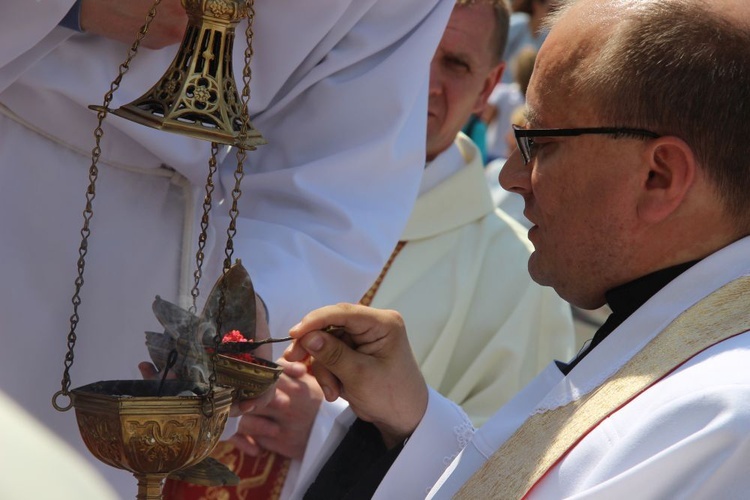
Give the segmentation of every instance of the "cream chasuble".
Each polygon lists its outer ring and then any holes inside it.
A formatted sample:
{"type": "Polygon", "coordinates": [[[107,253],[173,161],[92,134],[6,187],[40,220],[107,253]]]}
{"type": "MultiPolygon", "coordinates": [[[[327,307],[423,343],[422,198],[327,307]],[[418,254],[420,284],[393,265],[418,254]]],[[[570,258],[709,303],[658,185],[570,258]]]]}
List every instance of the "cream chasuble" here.
{"type": "Polygon", "coordinates": [[[451,165],[455,173],[419,197],[400,240],[408,242],[393,261],[372,301],[372,307],[395,309],[403,315],[410,342],[428,385],[463,407],[475,425],[480,425],[547,365],[550,359],[569,360],[576,350],[569,305],[550,288],[536,285],[527,274],[527,263],[531,250],[524,228],[494,206],[484,176],[478,149],[465,135],[459,134],[453,146],[440,155],[426,170],[425,176],[434,168],[446,170],[445,162],[451,165]]]}

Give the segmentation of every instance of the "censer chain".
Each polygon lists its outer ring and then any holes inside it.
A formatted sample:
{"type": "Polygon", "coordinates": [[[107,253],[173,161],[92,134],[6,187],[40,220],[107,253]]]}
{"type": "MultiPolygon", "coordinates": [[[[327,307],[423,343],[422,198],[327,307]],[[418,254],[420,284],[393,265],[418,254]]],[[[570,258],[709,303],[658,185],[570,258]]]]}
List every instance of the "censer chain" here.
{"type": "MultiPolygon", "coordinates": [[[[253,23],[255,15],[254,6],[254,0],[248,0],[247,28],[245,32],[247,41],[244,54],[243,77],[243,87],[241,95],[242,108],[240,113],[241,121],[238,143],[245,144],[250,126],[249,118],[250,81],[252,76],[250,64],[253,54],[252,44],[253,32],[253,23]]],[[[232,193],[232,203],[229,212],[229,224],[227,228],[227,238],[225,248],[225,258],[223,264],[223,273],[225,276],[231,267],[234,250],[233,239],[237,231],[236,226],[239,213],[238,202],[242,194],[241,183],[244,177],[244,162],[246,158],[246,149],[238,146],[236,155],[237,165],[234,175],[235,184],[232,193]]],[[[211,414],[213,412],[213,391],[216,378],[216,358],[222,338],[221,331],[221,317],[226,306],[225,293],[226,280],[222,280],[221,290],[217,314],[216,334],[214,338],[214,349],[211,357],[212,369],[209,376],[209,392],[212,404],[211,414]]],[[[204,410],[204,415],[208,416],[204,410]]]]}
{"type": "Polygon", "coordinates": [[[70,318],[70,329],[67,338],[67,351],[65,357],[63,378],[61,382],[61,390],[55,393],[52,398],[52,406],[59,411],[68,411],[72,406],[72,401],[63,407],[57,402],[60,396],[69,397],[71,384],[70,371],[74,361],[74,349],[77,338],[76,331],[80,319],[78,311],[82,301],[80,295],[84,282],[85,260],[88,250],[88,239],[91,234],[90,223],[93,217],[93,203],[96,193],[96,182],[98,178],[98,164],[101,154],[101,140],[104,134],[102,126],[115,92],[119,87],[122,79],[129,69],[130,63],[137,53],[140,44],[147,33],[150,25],[156,14],[156,9],[162,0],[155,0],[147,15],[146,21],[139,31],[135,41],[129,49],[126,59],[118,68],[118,74],[111,84],[109,89],[105,95],[101,107],[93,107],[97,112],[97,125],[94,131],[95,141],[95,146],[92,151],[92,159],[89,171],[89,184],[86,191],[86,202],[83,214],[84,223],[80,232],[82,238],[79,248],[79,256],[77,262],[77,276],[74,282],[75,290],[72,298],[73,312],[70,318]]]}

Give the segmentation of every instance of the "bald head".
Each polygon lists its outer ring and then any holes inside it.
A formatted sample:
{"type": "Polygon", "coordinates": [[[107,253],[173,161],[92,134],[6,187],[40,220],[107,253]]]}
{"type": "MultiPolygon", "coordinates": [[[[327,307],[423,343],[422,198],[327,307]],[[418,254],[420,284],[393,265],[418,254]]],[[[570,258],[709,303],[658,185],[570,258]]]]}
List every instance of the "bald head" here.
{"type": "Polygon", "coordinates": [[[550,75],[571,95],[579,95],[591,102],[601,123],[653,130],[661,134],[677,136],[689,144],[743,234],[750,233],[750,145],[747,138],[750,131],[750,63],[750,1],[740,0],[568,0],[548,21],[552,28],[537,65],[546,65],[550,75]]]}
{"type": "MultiPolygon", "coordinates": [[[[597,307],[604,303],[606,291],[654,271],[701,258],[750,233],[750,119],[750,28],[713,4],[699,0],[579,0],[560,11],[537,57],[527,95],[528,128],[574,129],[603,127],[629,131],[625,133],[539,136],[527,145],[527,166],[515,155],[508,160],[500,176],[500,185],[525,197],[525,215],[534,226],[528,234],[535,248],[529,263],[530,274],[538,283],[554,287],[563,298],[581,307],[597,307]]],[[[731,12],[745,11],[743,4],[737,0],[731,12]]]]}
{"type": "Polygon", "coordinates": [[[725,16],[728,20],[735,20],[740,23],[745,22],[750,23],[750,6],[746,0],[557,0],[558,9],[545,20],[548,26],[555,23],[558,18],[577,4],[582,4],[588,13],[593,13],[599,11],[599,15],[604,12],[614,13],[616,18],[618,13],[624,13],[628,11],[636,11],[641,8],[648,8],[649,3],[667,4],[674,2],[699,5],[706,9],[713,11],[717,14],[725,16]]]}

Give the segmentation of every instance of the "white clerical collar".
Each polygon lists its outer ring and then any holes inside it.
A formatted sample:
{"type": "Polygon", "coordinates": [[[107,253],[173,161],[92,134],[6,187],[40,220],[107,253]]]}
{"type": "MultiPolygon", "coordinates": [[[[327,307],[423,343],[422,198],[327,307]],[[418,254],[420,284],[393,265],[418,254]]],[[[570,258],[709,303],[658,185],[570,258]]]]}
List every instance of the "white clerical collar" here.
{"type": "Polygon", "coordinates": [[[451,146],[440,154],[432,161],[427,163],[424,170],[419,192],[420,196],[429,191],[460,170],[465,163],[461,153],[455,142],[451,146]]]}

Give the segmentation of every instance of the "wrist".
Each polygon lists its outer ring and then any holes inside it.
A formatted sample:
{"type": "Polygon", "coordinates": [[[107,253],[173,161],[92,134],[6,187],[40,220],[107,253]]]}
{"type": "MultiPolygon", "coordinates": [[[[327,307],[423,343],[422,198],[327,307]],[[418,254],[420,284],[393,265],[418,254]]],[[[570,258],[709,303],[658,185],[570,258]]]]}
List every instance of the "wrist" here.
{"type": "Polygon", "coordinates": [[[385,446],[388,450],[390,450],[400,445],[404,445],[413,432],[413,429],[407,434],[396,432],[387,432],[381,427],[376,425],[381,434],[382,439],[385,446]]]}
{"type": "Polygon", "coordinates": [[[399,412],[393,420],[389,419],[389,422],[372,422],[380,432],[385,446],[390,449],[403,444],[409,439],[421,422],[427,409],[429,395],[426,385],[420,397],[411,399],[415,403],[409,408],[405,408],[407,412],[399,412]]]}

